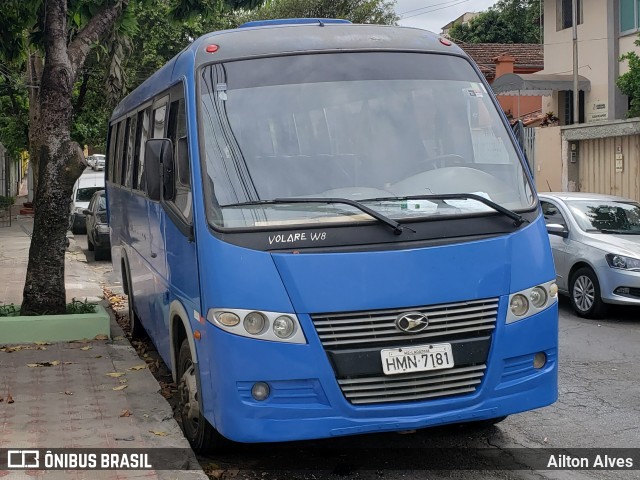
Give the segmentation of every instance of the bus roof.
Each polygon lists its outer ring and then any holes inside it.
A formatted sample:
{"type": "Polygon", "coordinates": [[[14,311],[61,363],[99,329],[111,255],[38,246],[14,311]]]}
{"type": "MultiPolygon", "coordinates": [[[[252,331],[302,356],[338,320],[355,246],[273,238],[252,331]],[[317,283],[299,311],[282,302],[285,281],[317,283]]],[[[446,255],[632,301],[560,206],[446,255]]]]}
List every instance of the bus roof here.
{"type": "Polygon", "coordinates": [[[364,24],[354,24],[316,19],[306,19],[312,21],[299,22],[300,19],[292,19],[290,24],[284,21],[250,23],[236,29],[218,31],[203,35],[168,62],[120,102],[112,116],[114,120],[165,90],[186,75],[191,76],[197,66],[214,61],[224,61],[255,57],[312,52],[335,52],[361,50],[376,51],[409,51],[445,53],[466,56],[460,48],[436,34],[425,30],[415,28],[364,24]]]}

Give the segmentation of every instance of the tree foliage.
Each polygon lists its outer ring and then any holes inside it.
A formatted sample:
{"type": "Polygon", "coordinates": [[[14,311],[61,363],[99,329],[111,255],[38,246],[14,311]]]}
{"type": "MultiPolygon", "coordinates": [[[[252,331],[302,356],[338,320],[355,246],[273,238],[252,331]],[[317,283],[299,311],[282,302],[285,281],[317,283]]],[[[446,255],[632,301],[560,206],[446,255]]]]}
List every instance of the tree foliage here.
{"type": "Polygon", "coordinates": [[[267,0],[261,7],[237,16],[237,23],[243,23],[247,21],[262,19],[295,18],[338,18],[350,20],[354,23],[389,24],[395,24],[398,18],[393,9],[396,1],[382,0],[267,0]]]}
{"type": "MultiPolygon", "coordinates": [[[[17,159],[22,151],[26,150],[28,143],[28,92],[24,77],[14,72],[20,71],[23,67],[16,67],[10,63],[4,64],[0,62],[0,141],[7,149],[11,158],[17,159]]],[[[16,62],[20,65],[24,62],[16,62]]]]}
{"type": "MultiPolygon", "coordinates": [[[[616,81],[617,86],[623,94],[628,96],[630,101],[629,110],[627,114],[628,117],[640,117],[640,58],[635,51],[631,51],[621,56],[620,61],[628,61],[629,70],[620,76],[616,81]]],[[[637,47],[640,47],[640,38],[634,42],[637,47]]]]}
{"type": "Polygon", "coordinates": [[[542,37],[540,26],[540,14],[541,0],[499,0],[496,4],[473,19],[466,25],[458,24],[453,26],[449,31],[449,35],[454,41],[470,43],[539,43],[542,37]]]}

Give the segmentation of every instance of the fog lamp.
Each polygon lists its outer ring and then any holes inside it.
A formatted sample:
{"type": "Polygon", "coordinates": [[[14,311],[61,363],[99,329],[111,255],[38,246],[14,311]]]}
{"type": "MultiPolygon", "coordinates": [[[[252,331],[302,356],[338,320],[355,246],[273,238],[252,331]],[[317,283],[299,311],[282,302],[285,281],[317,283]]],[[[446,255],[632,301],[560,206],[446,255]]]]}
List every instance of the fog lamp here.
{"type": "Polygon", "coordinates": [[[547,358],[546,354],[543,352],[539,352],[534,355],[533,364],[534,368],[539,369],[543,368],[546,364],[547,358]]]}
{"type": "Polygon", "coordinates": [[[268,384],[264,382],[258,382],[253,385],[251,390],[251,394],[254,399],[258,401],[263,401],[268,397],[270,393],[270,389],[268,384]]]}

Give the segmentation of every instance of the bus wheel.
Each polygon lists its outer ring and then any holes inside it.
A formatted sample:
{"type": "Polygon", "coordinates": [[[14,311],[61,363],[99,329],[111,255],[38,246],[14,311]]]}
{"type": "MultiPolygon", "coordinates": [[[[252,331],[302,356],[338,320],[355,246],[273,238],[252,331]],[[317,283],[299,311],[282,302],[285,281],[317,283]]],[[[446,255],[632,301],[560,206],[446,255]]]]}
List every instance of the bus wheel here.
{"type": "Polygon", "coordinates": [[[182,429],[192,448],[197,452],[202,452],[223,447],[229,445],[229,441],[219,434],[203,416],[200,407],[200,397],[195,368],[192,359],[190,347],[187,339],[184,339],[180,347],[177,366],[178,390],[178,411],[180,416],[182,429]]]}

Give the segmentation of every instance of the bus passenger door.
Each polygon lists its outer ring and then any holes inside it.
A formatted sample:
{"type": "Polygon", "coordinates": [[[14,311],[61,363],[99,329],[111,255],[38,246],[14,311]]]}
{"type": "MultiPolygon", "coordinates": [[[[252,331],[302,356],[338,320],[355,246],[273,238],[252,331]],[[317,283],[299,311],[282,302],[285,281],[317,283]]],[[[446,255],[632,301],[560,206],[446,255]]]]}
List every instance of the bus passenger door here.
{"type": "MultiPolygon", "coordinates": [[[[186,109],[182,83],[170,90],[170,99],[167,128],[167,136],[173,143],[173,165],[163,165],[164,175],[162,194],[162,202],[165,213],[164,234],[166,249],[167,270],[169,282],[169,296],[165,305],[166,311],[163,317],[166,323],[162,331],[162,338],[158,345],[167,346],[168,350],[165,358],[169,358],[169,305],[172,300],[180,300],[190,317],[195,312],[200,312],[200,290],[193,222],[193,200],[191,182],[186,109]]],[[[164,357],[166,353],[160,352],[164,357]]]]}

